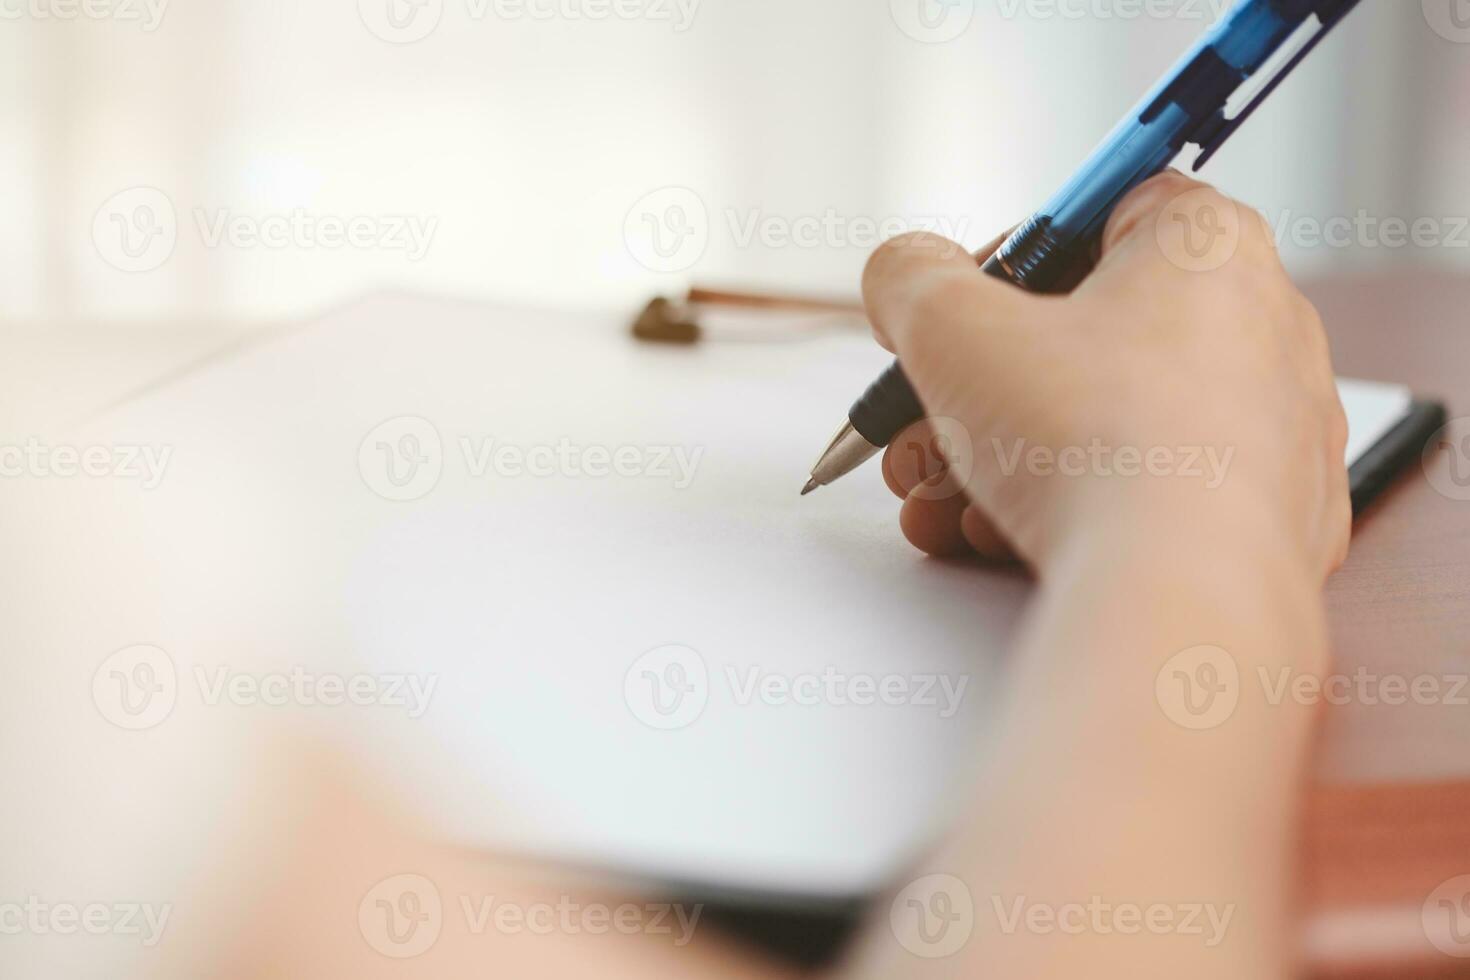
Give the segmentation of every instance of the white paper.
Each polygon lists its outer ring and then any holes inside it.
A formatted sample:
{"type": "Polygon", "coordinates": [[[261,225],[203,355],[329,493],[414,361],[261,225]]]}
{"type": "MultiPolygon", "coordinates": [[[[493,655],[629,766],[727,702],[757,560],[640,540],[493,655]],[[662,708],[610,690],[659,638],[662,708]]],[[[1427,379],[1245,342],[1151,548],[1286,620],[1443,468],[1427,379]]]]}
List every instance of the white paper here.
{"type": "MultiPolygon", "coordinates": [[[[98,427],[114,442],[167,443],[174,458],[160,488],[93,506],[97,524],[147,529],[99,543],[100,567],[132,568],[151,598],[128,607],[134,620],[148,607],[182,674],[227,660],[237,671],[266,663],[433,676],[436,694],[420,719],[370,709],[351,715],[362,754],[430,807],[454,836],[474,846],[515,848],[672,877],[791,892],[852,893],[877,888],[932,836],[970,787],[996,667],[1029,586],[1022,576],[923,560],[900,539],[893,499],[875,473],[852,478],[803,501],[796,491],[852,386],[881,370],[888,357],[860,337],[832,335],[797,344],[713,344],[683,350],[634,344],[621,321],[388,296],[356,305],[302,332],[211,366],[116,410],[98,427]],[[707,702],[695,721],[674,731],[651,727],[626,698],[646,654],[671,644],[690,648],[706,673],[707,702]],[[386,501],[362,470],[363,454],[398,451],[390,419],[426,419],[438,437],[439,481],[417,500],[386,501]],[[825,676],[858,680],[927,683],[933,707],[743,698],[749,683],[808,684],[825,676]],[[634,448],[648,472],[638,477],[505,475],[496,451],[634,448]],[[698,458],[692,481],[653,472],[652,457],[670,446],[698,458]],[[939,678],[966,685],[952,713],[939,678]]],[[[1354,458],[1408,410],[1404,389],[1347,383],[1354,458]]]]}

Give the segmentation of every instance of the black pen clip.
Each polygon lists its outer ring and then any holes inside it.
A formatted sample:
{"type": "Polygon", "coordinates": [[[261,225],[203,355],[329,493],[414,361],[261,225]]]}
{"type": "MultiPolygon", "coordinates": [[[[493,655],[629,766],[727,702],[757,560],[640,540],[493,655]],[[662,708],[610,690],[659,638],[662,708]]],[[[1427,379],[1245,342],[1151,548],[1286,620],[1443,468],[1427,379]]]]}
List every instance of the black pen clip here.
{"type": "Polygon", "coordinates": [[[1321,5],[1317,13],[1322,25],[1305,46],[1274,76],[1249,105],[1228,120],[1220,110],[1203,127],[1196,141],[1202,148],[1191,168],[1198,172],[1292,72],[1358,4],[1361,0],[1332,0],[1321,5]]]}

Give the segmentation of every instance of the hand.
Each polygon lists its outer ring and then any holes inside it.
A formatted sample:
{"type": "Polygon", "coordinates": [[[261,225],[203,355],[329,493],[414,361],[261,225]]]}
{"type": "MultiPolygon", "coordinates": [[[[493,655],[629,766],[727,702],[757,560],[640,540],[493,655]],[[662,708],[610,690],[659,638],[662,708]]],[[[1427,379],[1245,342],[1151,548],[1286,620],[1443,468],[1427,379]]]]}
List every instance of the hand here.
{"type": "Polygon", "coordinates": [[[1033,295],[980,272],[973,258],[943,239],[921,234],[895,239],[875,253],[863,277],[866,307],[880,342],[898,354],[932,417],[899,436],[884,459],[885,478],[905,501],[900,524],[913,544],[936,556],[974,550],[993,559],[1016,553],[1044,575],[1074,547],[1106,547],[1127,554],[1144,542],[1178,548],[1245,549],[1279,558],[1318,583],[1345,558],[1351,518],[1344,454],[1347,430],[1319,317],[1289,280],[1258,213],[1172,171],[1137,188],[1116,210],[1106,230],[1097,269],[1070,297],[1033,295]],[[1197,219],[1211,236],[1203,259],[1183,238],[1197,219]]]}

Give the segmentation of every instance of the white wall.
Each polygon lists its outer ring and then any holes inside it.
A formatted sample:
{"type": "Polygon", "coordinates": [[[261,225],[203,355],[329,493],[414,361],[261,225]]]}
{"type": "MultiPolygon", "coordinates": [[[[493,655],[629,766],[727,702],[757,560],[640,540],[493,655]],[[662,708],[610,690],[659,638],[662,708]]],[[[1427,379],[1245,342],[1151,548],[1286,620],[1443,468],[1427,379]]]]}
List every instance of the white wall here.
{"type": "MultiPolygon", "coordinates": [[[[850,292],[869,246],[870,223],[944,224],[975,246],[1034,207],[1209,21],[1199,18],[1220,0],[1178,0],[1168,17],[1097,17],[1129,8],[1126,0],[1062,0],[1089,15],[1066,18],[1031,0],[953,0],[964,31],[945,43],[921,43],[899,29],[922,0],[694,0],[689,30],[664,20],[472,17],[474,0],[444,0],[437,29],[417,44],[388,44],[368,30],[354,0],[172,0],[156,32],[114,21],[59,22],[25,13],[0,32],[7,96],[0,99],[1,315],[141,318],[197,311],[247,316],[310,309],[379,283],[582,307],[624,304],[693,279],[850,292]],[[379,248],[207,246],[198,224],[226,213],[256,219],[300,210],[314,219],[404,215],[438,223],[423,260],[379,248]],[[140,185],[164,190],[178,214],[179,246],[161,268],[126,274],[106,262],[92,237],[97,209],[117,192],[140,185]],[[695,265],[662,275],[648,270],[625,238],[625,219],[646,192],[672,186],[690,189],[708,217],[709,245],[695,265]],[[742,243],[740,232],[755,218],[778,231],[804,217],[826,223],[815,245],[742,243]]],[[[1365,0],[1364,8],[1210,168],[1208,176],[1273,216],[1452,216],[1470,212],[1460,181],[1470,149],[1470,46],[1436,35],[1418,1],[1365,0]]],[[[1287,256],[1301,270],[1470,260],[1470,248],[1307,247],[1288,241],[1287,256]]],[[[0,0],[11,13],[61,0],[0,0]]],[[[360,0],[371,20],[390,0],[360,0]]]]}

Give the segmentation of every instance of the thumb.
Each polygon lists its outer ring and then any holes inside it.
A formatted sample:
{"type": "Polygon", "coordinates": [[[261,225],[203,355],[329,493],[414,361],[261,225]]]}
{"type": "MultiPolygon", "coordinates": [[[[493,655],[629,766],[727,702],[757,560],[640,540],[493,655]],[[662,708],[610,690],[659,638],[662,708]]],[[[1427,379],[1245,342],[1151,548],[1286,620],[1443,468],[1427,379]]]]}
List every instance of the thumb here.
{"type": "Polygon", "coordinates": [[[864,304],[875,330],[896,352],[930,412],[949,410],[949,397],[995,373],[1022,370],[1037,356],[1036,336],[1059,299],[1035,295],[983,272],[961,245],[925,232],[896,237],[877,250],[868,263],[863,279],[864,304]]]}
{"type": "MultiPolygon", "coordinates": [[[[895,350],[901,341],[913,339],[936,325],[933,306],[943,306],[944,295],[964,293],[967,305],[988,291],[999,293],[1008,289],[1007,284],[981,273],[978,260],[957,242],[926,232],[917,232],[894,238],[884,243],[870,258],[863,275],[863,292],[866,309],[875,331],[885,346],[895,350]]],[[[1006,301],[998,300],[992,305],[998,310],[1006,305],[1006,301]]]]}

